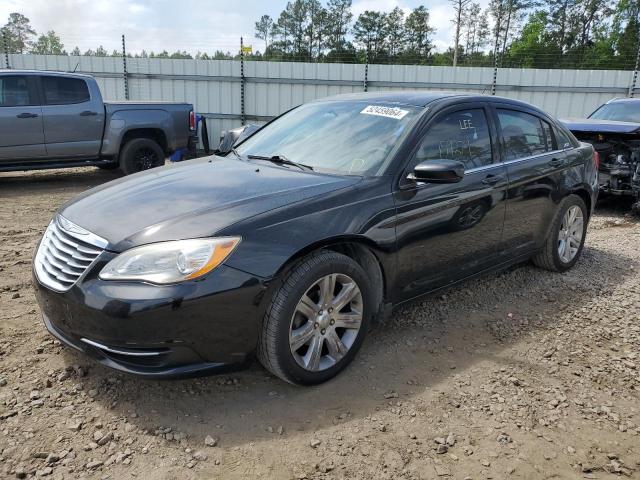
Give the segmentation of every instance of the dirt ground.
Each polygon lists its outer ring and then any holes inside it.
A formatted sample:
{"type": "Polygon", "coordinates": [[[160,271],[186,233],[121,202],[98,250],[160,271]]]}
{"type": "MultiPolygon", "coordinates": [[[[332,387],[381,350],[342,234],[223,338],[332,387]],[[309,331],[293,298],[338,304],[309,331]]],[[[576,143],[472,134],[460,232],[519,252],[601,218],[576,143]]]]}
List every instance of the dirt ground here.
{"type": "Polygon", "coordinates": [[[371,332],[354,364],[335,380],[315,388],[295,388],[267,374],[256,362],[248,370],[228,375],[176,381],[147,381],[113,372],[64,347],[45,332],[32,291],[30,267],[34,247],[57,206],[83,190],[115,178],[116,174],[90,169],[0,174],[0,478],[176,479],[207,478],[420,479],[587,478],[640,477],[640,220],[625,215],[628,205],[611,200],[601,205],[589,228],[587,246],[577,267],[567,274],[553,274],[527,265],[465,284],[395,312],[391,320],[371,332]]]}

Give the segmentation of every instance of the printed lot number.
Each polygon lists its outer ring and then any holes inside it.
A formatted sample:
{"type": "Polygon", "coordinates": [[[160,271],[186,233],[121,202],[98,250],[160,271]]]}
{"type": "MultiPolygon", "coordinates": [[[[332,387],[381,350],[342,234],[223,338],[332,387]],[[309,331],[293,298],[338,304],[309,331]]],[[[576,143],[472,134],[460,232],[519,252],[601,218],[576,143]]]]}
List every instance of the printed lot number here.
{"type": "Polygon", "coordinates": [[[387,107],[381,106],[369,105],[359,113],[363,114],[379,116],[400,120],[409,113],[408,110],[404,110],[396,107],[387,107]]]}

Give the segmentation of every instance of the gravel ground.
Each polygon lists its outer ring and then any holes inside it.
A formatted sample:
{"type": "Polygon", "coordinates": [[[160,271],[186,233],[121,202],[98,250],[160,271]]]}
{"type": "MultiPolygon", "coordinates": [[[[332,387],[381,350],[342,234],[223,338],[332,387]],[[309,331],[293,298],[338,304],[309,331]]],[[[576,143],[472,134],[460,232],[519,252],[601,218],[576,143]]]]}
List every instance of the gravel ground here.
{"type": "Polygon", "coordinates": [[[268,375],[258,364],[237,374],[176,381],[146,381],[111,371],[60,345],[44,330],[31,288],[30,265],[34,247],[56,207],[79,192],[113,178],[117,175],[86,168],[68,171],[0,174],[0,477],[188,479],[192,478],[455,479],[640,477],[640,254],[640,221],[624,214],[628,205],[612,202],[601,206],[589,228],[587,246],[577,267],[567,274],[553,274],[527,265],[468,283],[399,310],[388,322],[372,331],[352,367],[330,383],[309,389],[292,387],[268,375]]]}

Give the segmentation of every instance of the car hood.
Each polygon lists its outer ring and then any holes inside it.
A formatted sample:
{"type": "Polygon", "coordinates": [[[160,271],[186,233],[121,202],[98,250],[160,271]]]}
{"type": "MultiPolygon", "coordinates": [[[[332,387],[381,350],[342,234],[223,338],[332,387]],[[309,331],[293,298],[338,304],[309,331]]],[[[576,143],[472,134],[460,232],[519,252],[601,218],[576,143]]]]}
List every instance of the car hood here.
{"type": "Polygon", "coordinates": [[[253,163],[225,157],[207,157],[151,170],[126,177],[87,191],[61,207],[59,213],[72,222],[109,241],[108,249],[118,252],[139,245],[161,241],[207,237],[240,221],[276,208],[353,185],[359,181],[359,177],[325,175],[262,163],[253,163]]]}
{"type": "Polygon", "coordinates": [[[606,120],[592,119],[562,119],[561,121],[570,131],[575,132],[613,133],[622,134],[629,134],[640,133],[640,124],[631,122],[623,122],[606,120]]]}

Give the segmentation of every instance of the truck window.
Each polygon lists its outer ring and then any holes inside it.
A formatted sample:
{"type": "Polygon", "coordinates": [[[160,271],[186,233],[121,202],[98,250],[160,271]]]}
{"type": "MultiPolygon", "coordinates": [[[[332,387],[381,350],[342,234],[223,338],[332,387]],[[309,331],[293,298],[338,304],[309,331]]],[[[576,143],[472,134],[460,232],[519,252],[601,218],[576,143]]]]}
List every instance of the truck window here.
{"type": "Polygon", "coordinates": [[[29,92],[27,77],[25,76],[8,75],[0,77],[0,107],[26,106],[35,104],[31,100],[29,92]]]}
{"type": "Polygon", "coordinates": [[[42,77],[42,81],[46,105],[59,105],[83,103],[90,100],[90,96],[87,84],[84,80],[75,78],[53,77],[42,77]]]}

